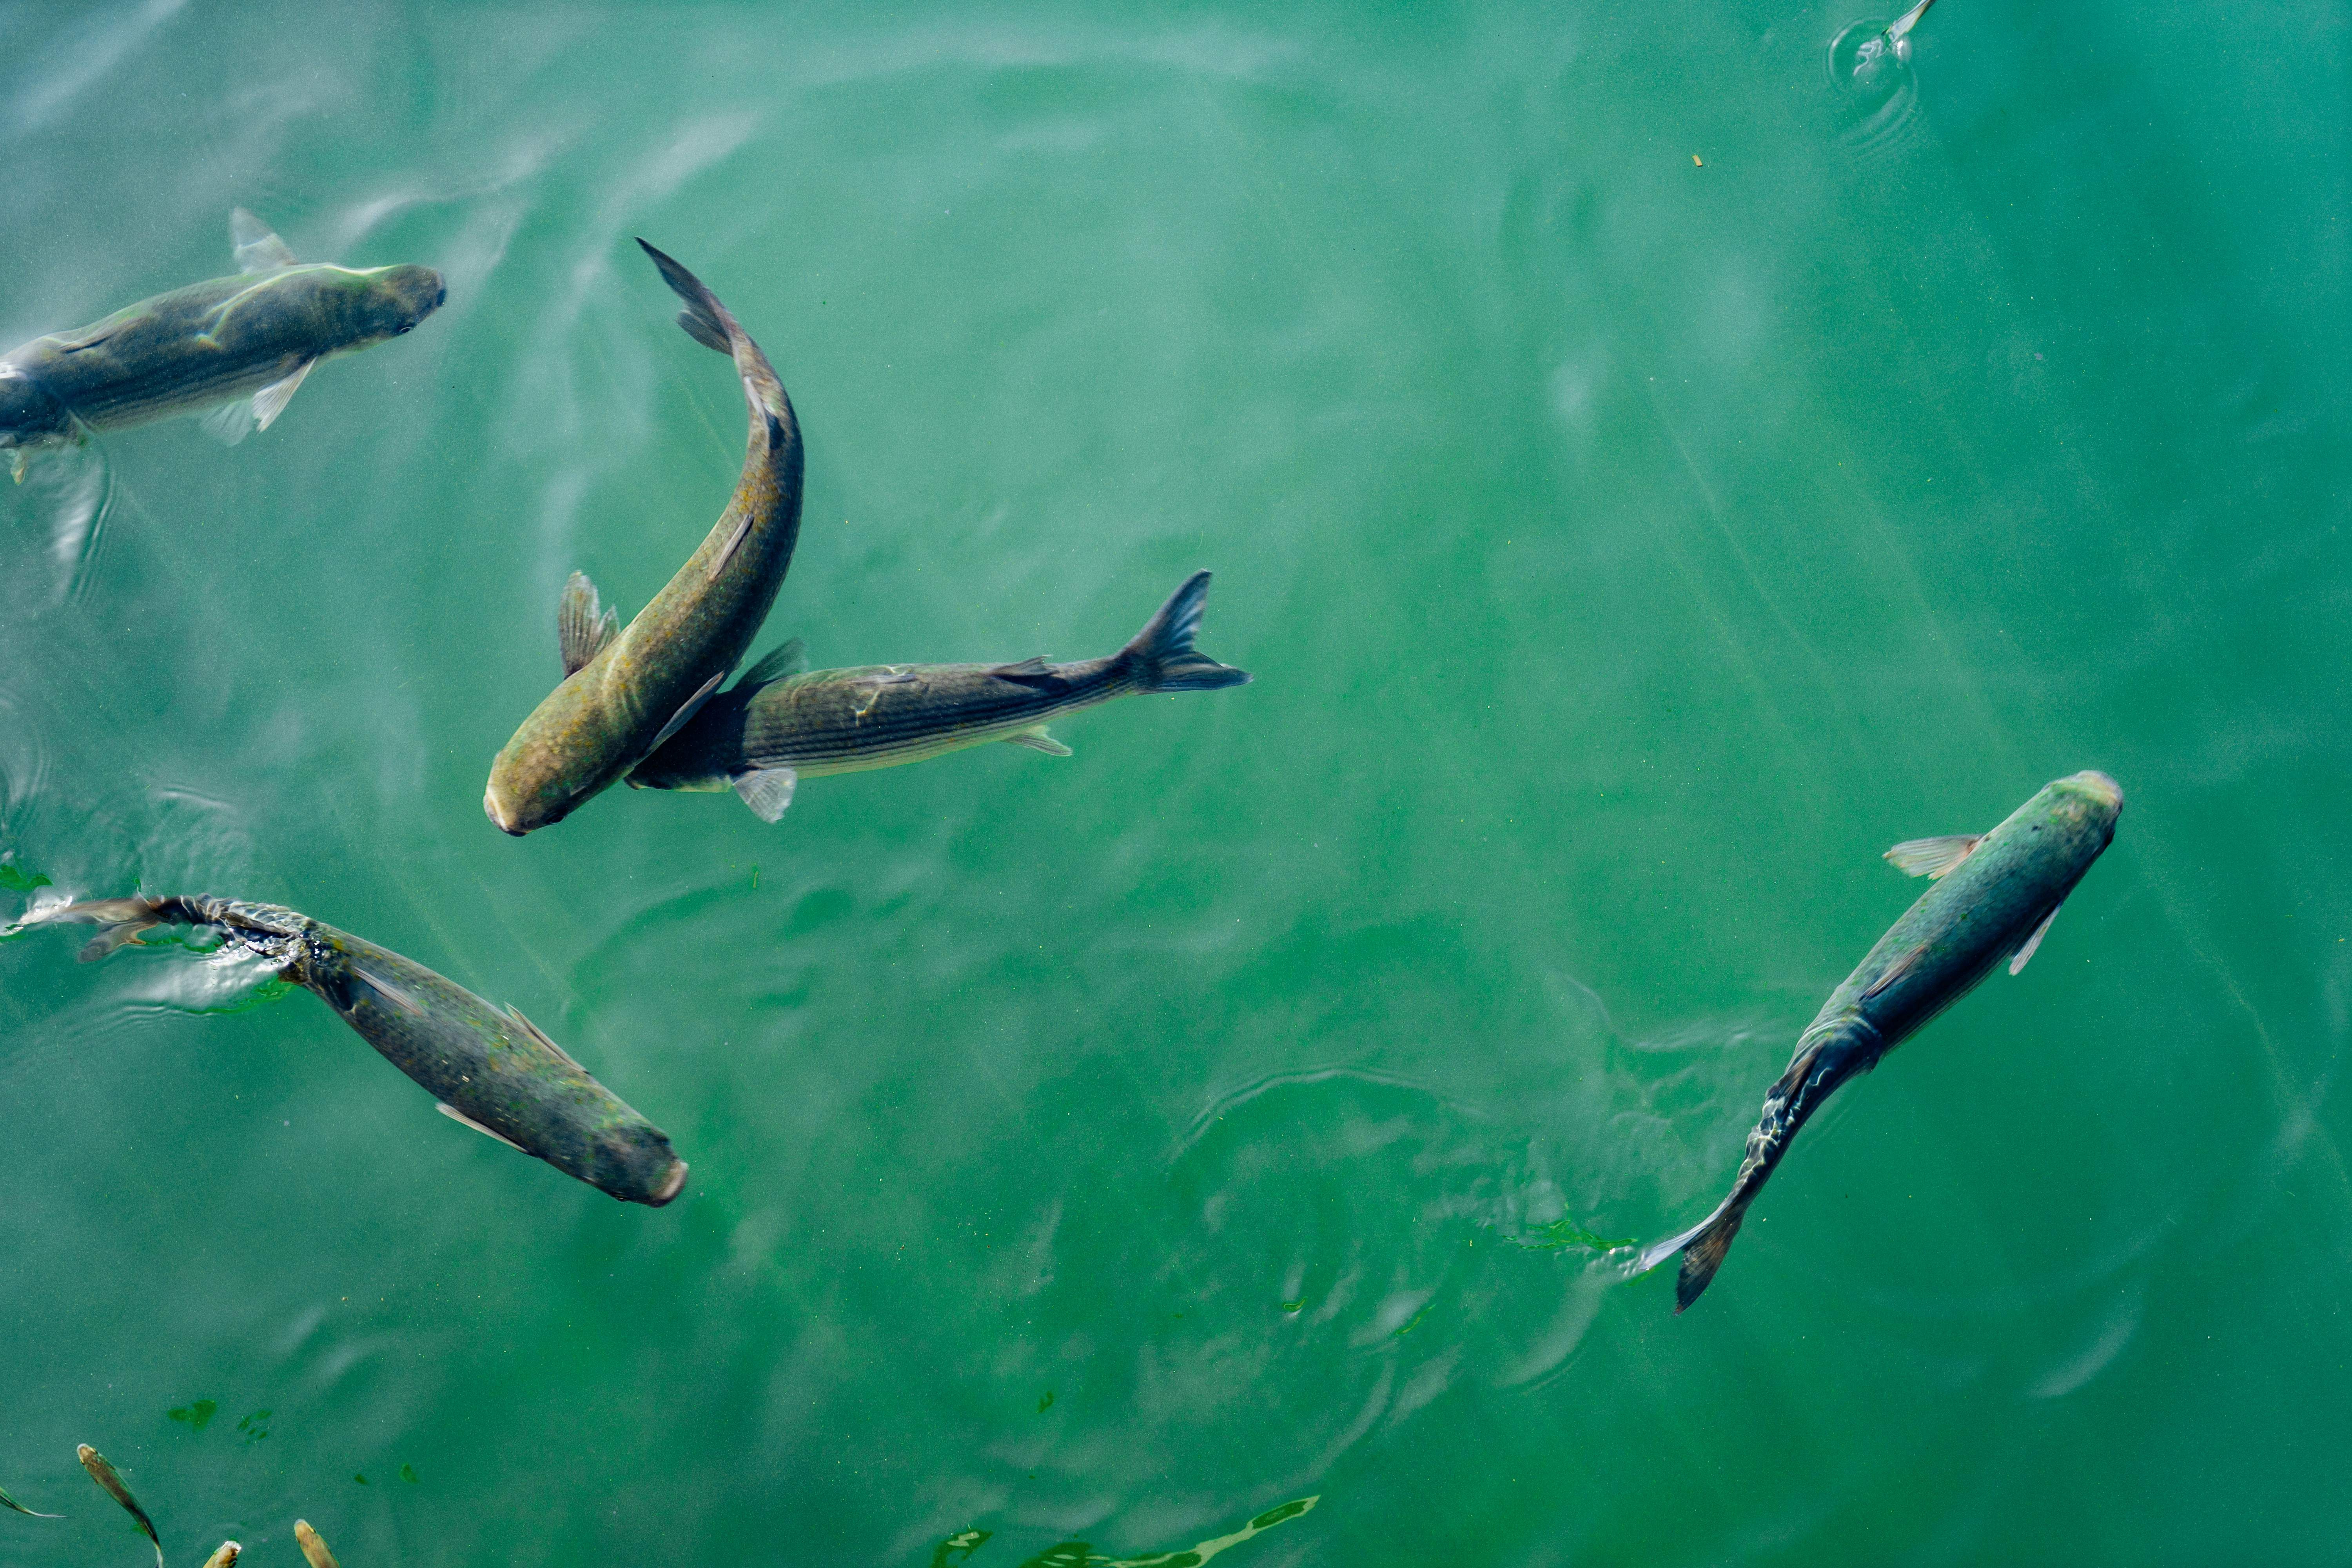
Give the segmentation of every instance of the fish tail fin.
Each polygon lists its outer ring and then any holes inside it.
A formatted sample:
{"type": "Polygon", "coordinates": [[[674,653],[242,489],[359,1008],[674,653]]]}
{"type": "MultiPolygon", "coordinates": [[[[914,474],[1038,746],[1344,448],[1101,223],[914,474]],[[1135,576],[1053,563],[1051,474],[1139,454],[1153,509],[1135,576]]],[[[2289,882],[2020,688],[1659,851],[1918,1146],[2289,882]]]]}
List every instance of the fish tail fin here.
{"type": "Polygon", "coordinates": [[[1728,1198],[1696,1226],[1643,1249],[1632,1272],[1645,1273],[1678,1252],[1683,1256],[1675,1287],[1677,1316],[1702,1295],[1720,1267],[1743,1222],[1748,1203],[1737,1194],[1728,1198]]]}
{"type": "Polygon", "coordinates": [[[139,945],[141,934],[160,925],[172,923],[173,900],[136,897],[86,900],[59,907],[44,917],[47,920],[95,925],[99,930],[78,954],[82,963],[103,959],[125,945],[139,945]]]}
{"type": "Polygon", "coordinates": [[[733,359],[751,407],[770,423],[772,439],[794,428],[793,414],[780,380],[764,353],[742,328],[720,300],[688,268],[640,237],[637,242],[653,261],[669,287],[685,303],[677,317],[679,326],[698,342],[733,359]]]}
{"type": "Polygon", "coordinates": [[[1204,611],[1205,595],[1213,574],[1205,570],[1195,573],[1175,592],[1121,652],[1130,664],[1140,690],[1150,693],[1214,689],[1249,682],[1253,679],[1246,671],[1217,662],[1198,652],[1192,645],[1204,611]]]}

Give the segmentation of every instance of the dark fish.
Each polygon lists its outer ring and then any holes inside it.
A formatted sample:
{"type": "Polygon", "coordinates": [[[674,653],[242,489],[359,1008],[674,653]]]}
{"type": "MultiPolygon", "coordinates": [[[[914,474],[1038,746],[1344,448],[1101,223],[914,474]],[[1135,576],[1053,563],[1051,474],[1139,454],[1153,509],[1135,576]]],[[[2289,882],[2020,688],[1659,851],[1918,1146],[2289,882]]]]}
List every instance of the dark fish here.
{"type": "Polygon", "coordinates": [[[310,1568],[339,1568],[336,1560],[320,1537],[306,1521],[297,1520],[294,1528],[297,1542],[310,1568]]]}
{"type": "Polygon", "coordinates": [[[217,928],[230,946],[276,964],[279,977],[314,992],[379,1052],[435,1097],[442,1111],[620,1199],[660,1206],[677,1197],[688,1173],[666,1134],[610,1092],[516,1010],[499,1008],[409,959],[283,907],[198,896],[81,901],[39,917],[93,924],[100,929],[79,954],[85,962],[104,957],[159,924],[217,928]]]}
{"type": "Polygon", "coordinates": [[[151,1520],[106,1458],[88,1444],[78,1445],[78,1458],[93,1480],[133,1517],[142,1531],[153,1544],[159,1568],[163,1564],[163,1555],[157,1532],[151,1520]]]}
{"type": "Polygon", "coordinates": [[[242,208],[232,214],[231,231],[241,272],[144,300],[87,327],[35,339],[0,359],[0,447],[11,448],[15,474],[22,479],[26,448],[78,440],[85,429],[111,429],[212,408],[206,427],[231,443],[273,422],[317,362],[406,333],[446,298],[443,277],[432,268],[406,264],[363,269],[298,262],[281,239],[242,208]]]}
{"type": "Polygon", "coordinates": [[[517,837],[560,820],[646,757],[687,722],[736,667],[765,618],[790,563],[800,521],[803,458],[794,412],[767,358],[719,300],[683,267],[640,239],[672,289],[687,301],[677,319],[690,337],[733,358],[751,416],[746,456],[735,496],[698,551],[626,628],[615,632],[616,612],[604,611],[587,577],[574,572],[559,605],[559,640],[566,678],[520,727],[494,761],[483,804],[493,824],[517,837]]]}
{"type": "Polygon", "coordinates": [[[62,1515],[42,1512],[31,1510],[17,1502],[4,1490],[0,1490],[0,1505],[28,1517],[52,1519],[64,1517],[62,1515]]]}
{"type": "Polygon", "coordinates": [[[1193,647],[1212,574],[1203,570],[1190,577],[1127,647],[1107,658],[1055,666],[1037,658],[1013,665],[950,664],[867,667],[792,674],[799,645],[791,643],[761,661],[629,774],[633,786],[703,791],[732,789],[763,819],[774,822],[790,804],[797,778],[898,765],[995,741],[1019,744],[1058,756],[1069,751],[1047,733],[1046,721],[1067,712],[1135,694],[1212,689],[1248,682],[1250,675],[1200,655],[1193,647]]]}
{"type": "Polygon", "coordinates": [[[1788,1069],[1769,1091],[1729,1195],[1697,1226],[1644,1249],[1633,1271],[1645,1271],[1678,1251],[1684,1254],[1676,1289],[1678,1313],[1697,1299],[1714,1276],[1755,1199],[1801,1127],[1844,1081],[1870,1069],[1910,1035],[1980,982],[2005,958],[2014,976],[2037,950],[2064,900],[2112,839],[2122,803],[2120,787],[2104,773],[2087,771],[2051,783],[1986,835],[1906,841],[1885,854],[1900,870],[1937,879],[1871,950],[1801,1037],[1788,1069]]]}

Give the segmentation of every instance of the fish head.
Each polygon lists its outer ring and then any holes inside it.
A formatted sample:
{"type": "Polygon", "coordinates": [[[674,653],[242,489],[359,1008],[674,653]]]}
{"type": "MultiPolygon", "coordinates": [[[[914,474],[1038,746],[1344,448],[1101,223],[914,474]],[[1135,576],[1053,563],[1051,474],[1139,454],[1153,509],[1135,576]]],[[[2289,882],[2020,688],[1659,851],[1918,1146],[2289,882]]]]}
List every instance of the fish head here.
{"type": "Polygon", "coordinates": [[[678,1195],[686,1183],[688,1166],[676,1152],[667,1134],[641,1118],[633,1117],[598,1131],[593,1150],[592,1184],[618,1199],[658,1206],[664,1206],[678,1195]]]}
{"type": "Polygon", "coordinates": [[[2096,770],[2087,770],[2050,783],[2037,798],[2042,808],[2034,816],[2086,853],[2085,859],[2097,856],[2112,842],[2122,803],[2122,791],[2113,777],[2096,770]]]}
{"type": "Polygon", "coordinates": [[[8,362],[0,361],[0,447],[25,447],[66,440],[73,435],[70,413],[36,379],[8,362]]]}
{"type": "Polygon", "coordinates": [[[414,264],[400,264],[362,270],[352,275],[363,282],[350,304],[358,318],[348,324],[354,348],[406,333],[436,310],[446,299],[446,282],[437,268],[414,264]]]}
{"type": "Polygon", "coordinates": [[[559,821],[568,815],[572,803],[566,800],[551,806],[543,802],[535,792],[516,790],[500,771],[493,773],[485,792],[484,807],[488,819],[503,832],[518,837],[559,821]]]}

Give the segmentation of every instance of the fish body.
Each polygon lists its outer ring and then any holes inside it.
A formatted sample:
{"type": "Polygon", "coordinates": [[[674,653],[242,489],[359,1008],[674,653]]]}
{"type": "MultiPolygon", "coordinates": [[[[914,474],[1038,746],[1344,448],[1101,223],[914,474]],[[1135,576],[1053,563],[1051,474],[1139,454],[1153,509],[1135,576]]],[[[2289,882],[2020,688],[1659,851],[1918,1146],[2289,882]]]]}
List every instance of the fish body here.
{"type": "Polygon", "coordinates": [[[1801,1037],[1788,1069],[1769,1091],[1729,1195],[1698,1226],[1645,1248],[1634,1267],[1641,1272],[1680,1252],[1676,1310],[1686,1309],[1710,1282],[1750,1206],[1803,1124],[1845,1081],[1871,1068],[1917,1029],[1979,983],[2005,959],[2013,975],[2030,960],[2066,897],[2112,840],[2121,805],[2121,789],[2105,773],[2088,771],[2049,784],[1990,833],[1898,844],[1886,857],[1902,869],[1938,879],[1887,931],[1828,1000],[1801,1037]]]}
{"type": "Polygon", "coordinates": [[[77,1458],[95,1482],[131,1515],[154,1549],[159,1568],[163,1568],[163,1557],[159,1536],[152,1521],[110,1462],[91,1446],[83,1444],[77,1447],[77,1458]]]}
{"type": "Polygon", "coordinates": [[[1219,689],[1249,681],[1249,674],[1202,656],[1192,647],[1212,574],[1202,570],[1189,578],[1129,645],[1111,656],[1071,663],[889,665],[782,674],[790,647],[763,661],[734,687],[705,705],[677,734],[630,773],[630,784],[643,787],[712,791],[733,788],[768,821],[782,814],[797,778],[895,766],[989,742],[1008,742],[1062,755],[1067,751],[1045,732],[1049,720],[1128,695],[1219,689]]]}
{"type": "Polygon", "coordinates": [[[86,327],[33,339],[0,359],[0,446],[21,448],[78,440],[81,430],[118,428],[256,399],[216,424],[217,432],[234,441],[251,421],[266,428],[316,363],[405,333],[444,302],[446,286],[436,269],[407,264],[363,269],[296,262],[282,242],[240,209],[232,223],[247,271],[188,286],[135,303],[86,327]]]}
{"type": "Polygon", "coordinates": [[[316,1531],[306,1521],[297,1520],[294,1530],[298,1544],[310,1568],[339,1568],[336,1560],[316,1531]]]}
{"type": "Polygon", "coordinates": [[[746,455],[735,495],[699,548],[627,627],[617,631],[585,577],[574,573],[559,608],[559,638],[567,676],[520,727],[494,761],[485,796],[486,814],[503,831],[518,836],[556,822],[621,777],[688,721],[738,664],[766,616],[790,563],[800,523],[803,451],[793,410],[768,359],[717,298],[684,268],[639,240],[685,304],[679,322],[696,340],[733,358],[751,415],[746,455]]]}
{"type": "Polygon", "coordinates": [[[82,953],[84,960],[101,958],[159,924],[215,927],[231,945],[275,963],[280,977],[312,991],[382,1055],[435,1097],[445,1112],[623,1200],[660,1206],[678,1195],[688,1171],[664,1133],[604,1088],[517,1011],[498,1007],[408,958],[284,907],[197,896],[96,900],[68,905],[47,917],[100,926],[82,953]]]}

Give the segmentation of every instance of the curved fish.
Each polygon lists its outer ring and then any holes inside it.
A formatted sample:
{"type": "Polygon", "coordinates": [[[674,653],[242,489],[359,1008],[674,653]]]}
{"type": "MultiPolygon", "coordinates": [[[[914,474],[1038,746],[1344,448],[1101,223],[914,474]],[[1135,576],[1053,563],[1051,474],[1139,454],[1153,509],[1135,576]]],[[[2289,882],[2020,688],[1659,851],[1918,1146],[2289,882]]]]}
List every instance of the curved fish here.
{"type": "Polygon", "coordinates": [[[206,427],[232,444],[253,428],[268,428],[320,360],[362,349],[410,331],[444,302],[446,285],[434,268],[405,264],[362,269],[299,262],[283,241],[242,207],[232,214],[231,231],[240,272],[152,297],[83,328],[38,337],[0,358],[0,447],[11,448],[15,473],[21,480],[26,448],[79,440],[87,429],[110,429],[212,409],[206,427]]]}
{"type": "Polygon", "coordinates": [[[790,804],[797,778],[892,766],[996,741],[1019,744],[1059,756],[1069,751],[1047,733],[1047,720],[1129,695],[1213,689],[1248,682],[1249,674],[1200,655],[1193,647],[1212,574],[1202,570],[1186,581],[1131,641],[1113,656],[1055,666],[1037,658],[1013,665],[950,664],[867,667],[789,674],[800,645],[789,644],[761,662],[729,691],[707,704],[677,735],[633,771],[628,782],[639,787],[706,791],[731,788],[764,820],[773,822],[790,804]]]}
{"type": "Polygon", "coordinates": [[[312,991],[381,1054],[434,1096],[444,1112],[622,1200],[660,1207],[681,1192],[688,1171],[664,1133],[604,1088],[518,1011],[499,1008],[409,959],[284,907],[196,896],[89,900],[64,906],[37,917],[97,925],[100,930],[80,952],[84,962],[102,958],[161,924],[217,928],[231,947],[274,963],[281,978],[312,991]]]}
{"type": "Polygon", "coordinates": [[[1934,884],[1893,926],[1831,996],[1801,1037],[1788,1069],[1769,1091],[1730,1194],[1699,1226],[1643,1249],[1633,1271],[1644,1272],[1679,1251],[1683,1256],[1676,1289],[1677,1313],[1694,1303],[1712,1279],[1755,1199],[1804,1122],[1847,1080],[1865,1071],[2006,960],[2011,975],[2021,972],[2041,943],[2064,899],[2112,840],[2122,803],[2120,787],[2104,773],[2085,771],[2050,784],[1986,834],[1908,841],[1886,851],[1886,858],[1906,873],[1937,879],[1934,884]]]}
{"type": "Polygon", "coordinates": [[[681,265],[639,239],[670,287],[686,301],[678,323],[698,342],[732,357],[751,416],[746,455],[735,496],[696,552],[626,628],[619,630],[585,576],[574,572],[559,605],[559,639],[566,677],[524,721],[495,759],[484,797],[485,812],[498,827],[516,837],[560,820],[625,774],[684,725],[734,668],[764,620],[790,563],[800,522],[804,454],[793,410],[769,361],[719,300],[681,265]]]}

